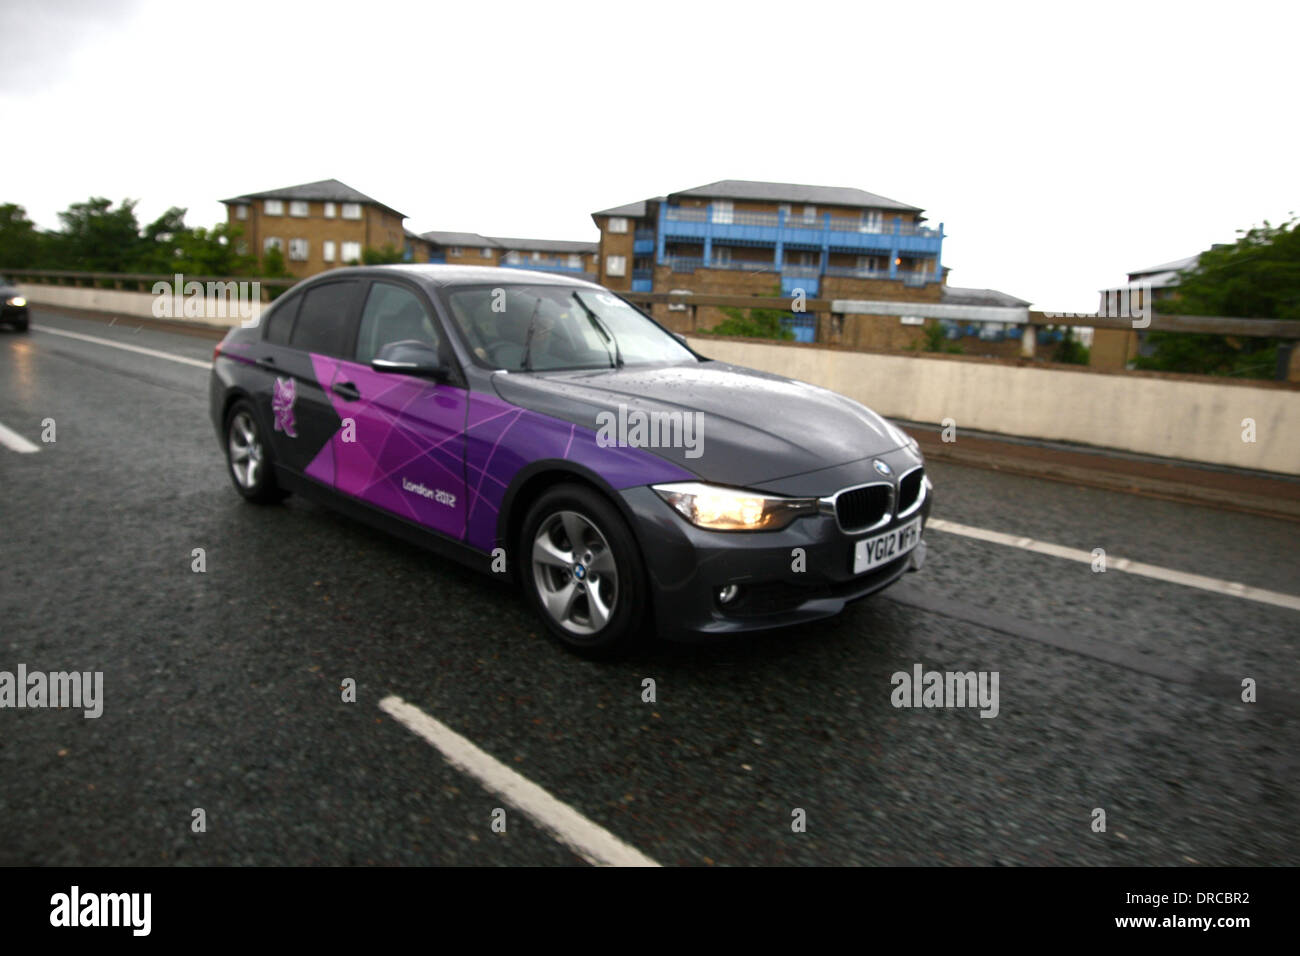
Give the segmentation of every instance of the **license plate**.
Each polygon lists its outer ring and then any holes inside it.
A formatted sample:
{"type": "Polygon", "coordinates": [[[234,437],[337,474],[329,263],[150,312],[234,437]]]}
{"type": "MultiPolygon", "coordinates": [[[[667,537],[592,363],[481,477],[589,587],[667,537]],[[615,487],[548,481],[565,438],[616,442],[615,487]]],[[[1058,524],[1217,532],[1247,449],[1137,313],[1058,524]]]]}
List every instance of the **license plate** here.
{"type": "Polygon", "coordinates": [[[898,558],[914,548],[920,539],[921,520],[919,517],[899,527],[867,539],[855,542],[853,553],[853,574],[860,574],[898,558]]]}

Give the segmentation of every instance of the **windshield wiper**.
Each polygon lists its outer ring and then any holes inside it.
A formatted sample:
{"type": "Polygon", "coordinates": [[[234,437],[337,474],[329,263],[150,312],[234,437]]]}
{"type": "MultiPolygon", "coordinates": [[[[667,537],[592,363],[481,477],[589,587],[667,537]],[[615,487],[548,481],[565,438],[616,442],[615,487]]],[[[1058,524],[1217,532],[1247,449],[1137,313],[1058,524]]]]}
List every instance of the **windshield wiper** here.
{"type": "Polygon", "coordinates": [[[525,350],[522,361],[522,369],[526,371],[531,371],[531,349],[535,328],[535,324],[542,301],[542,297],[538,296],[533,310],[530,319],[526,335],[525,350]]]}
{"type": "MultiPolygon", "coordinates": [[[[613,334],[598,317],[594,311],[589,308],[576,291],[571,295],[578,303],[600,335],[614,346],[614,354],[611,358],[611,367],[620,368],[624,367],[624,362],[619,345],[613,334]]],[[[608,346],[605,347],[608,353],[608,346]]]]}

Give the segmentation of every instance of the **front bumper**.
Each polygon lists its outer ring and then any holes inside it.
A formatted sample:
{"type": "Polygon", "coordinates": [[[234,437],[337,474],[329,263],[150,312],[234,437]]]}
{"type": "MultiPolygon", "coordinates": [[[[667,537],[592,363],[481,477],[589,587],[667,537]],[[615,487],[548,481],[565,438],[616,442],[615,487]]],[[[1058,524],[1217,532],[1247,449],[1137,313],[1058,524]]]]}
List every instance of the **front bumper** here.
{"type": "Polygon", "coordinates": [[[882,534],[921,516],[923,532],[934,496],[927,479],[925,498],[918,511],[867,532],[853,534],[842,531],[832,514],[802,516],[780,531],[744,533],[707,531],[688,523],[647,486],[625,490],[621,495],[632,514],[648,572],[659,636],[674,640],[690,640],[798,624],[837,614],[848,603],[883,589],[925,561],[924,538],[913,549],[887,563],[860,574],[853,574],[853,546],[856,541],[882,534]],[[739,586],[739,596],[725,605],[718,598],[719,589],[730,585],[739,586]]]}
{"type": "Polygon", "coordinates": [[[19,306],[13,306],[5,303],[0,305],[0,324],[11,324],[24,325],[29,322],[29,308],[27,305],[19,306]]]}

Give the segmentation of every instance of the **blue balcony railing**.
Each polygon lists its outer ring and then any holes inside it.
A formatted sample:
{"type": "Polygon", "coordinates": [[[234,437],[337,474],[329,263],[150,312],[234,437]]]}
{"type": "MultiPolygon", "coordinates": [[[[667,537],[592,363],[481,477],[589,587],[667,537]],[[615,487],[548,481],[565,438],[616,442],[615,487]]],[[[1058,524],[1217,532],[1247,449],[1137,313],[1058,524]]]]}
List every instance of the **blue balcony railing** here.
{"type": "MultiPolygon", "coordinates": [[[[904,222],[900,216],[887,219],[878,215],[865,215],[859,218],[832,217],[828,212],[815,217],[777,213],[740,212],[712,205],[701,207],[684,207],[660,205],[657,245],[658,262],[666,262],[665,243],[670,241],[700,243],[706,247],[705,256],[710,257],[711,244],[771,247],[774,251],[774,261],[781,261],[785,248],[886,255],[891,263],[902,256],[934,258],[938,272],[944,236],[942,224],[935,228],[904,222]]],[[[890,268],[891,276],[896,276],[897,269],[890,268]]]]}
{"type": "Polygon", "coordinates": [[[850,267],[828,266],[824,275],[851,278],[903,281],[905,286],[921,287],[928,283],[941,281],[941,274],[930,270],[876,269],[861,269],[850,267]]]}
{"type": "Polygon", "coordinates": [[[502,267],[509,268],[556,272],[560,272],[577,275],[586,274],[587,270],[581,263],[575,264],[566,258],[543,257],[538,259],[527,258],[513,259],[507,257],[500,263],[502,267]]]}

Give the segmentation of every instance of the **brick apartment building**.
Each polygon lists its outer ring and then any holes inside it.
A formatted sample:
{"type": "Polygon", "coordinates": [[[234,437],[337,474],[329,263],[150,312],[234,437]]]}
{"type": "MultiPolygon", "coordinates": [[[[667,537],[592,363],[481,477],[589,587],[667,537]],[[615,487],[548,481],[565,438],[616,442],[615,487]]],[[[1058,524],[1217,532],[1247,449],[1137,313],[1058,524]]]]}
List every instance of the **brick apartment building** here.
{"type": "MultiPolygon", "coordinates": [[[[807,297],[889,299],[939,302],[946,272],[942,264],[943,225],[928,227],[922,209],[855,188],[726,180],[592,213],[601,234],[598,281],[616,290],[638,292],[684,290],[709,294],[791,295],[801,288],[807,297]]],[[[696,320],[705,327],[721,316],[701,308],[696,320]]],[[[668,307],[657,307],[669,321],[668,307]]]]}
{"type": "MultiPolygon", "coordinates": [[[[334,179],[225,199],[229,221],[244,228],[243,243],[260,255],[273,246],[281,249],[291,274],[303,277],[360,260],[365,249],[391,247],[406,261],[494,266],[569,274],[629,293],[683,291],[701,294],[791,296],[801,289],[807,298],[864,300],[872,303],[919,302],[939,305],[948,334],[982,350],[1010,350],[1015,344],[998,345],[1027,314],[1024,301],[993,290],[956,289],[946,285],[948,270],[942,263],[943,225],[927,226],[923,209],[854,188],[726,180],[593,213],[600,242],[498,237],[469,232],[413,232],[403,227],[404,214],[334,179]],[[1003,315],[1008,321],[997,325],[960,325],[1003,315]]],[[[798,339],[869,348],[907,348],[921,338],[920,324],[899,313],[835,316],[791,312],[786,321],[798,339]]],[[[712,327],[726,317],[716,308],[655,305],[650,310],[662,323],[679,332],[712,327]]]]}
{"type": "Polygon", "coordinates": [[[222,201],[227,207],[228,222],[242,229],[242,239],[247,251],[260,257],[271,247],[280,248],[290,274],[302,278],[338,266],[360,261],[364,248],[381,249],[387,246],[400,251],[406,247],[406,234],[403,226],[404,214],[335,179],[244,195],[222,201]]]}
{"type": "Polygon", "coordinates": [[[594,281],[598,269],[599,246],[596,242],[498,237],[485,236],[477,233],[435,231],[423,233],[418,238],[426,244],[425,259],[416,251],[413,255],[414,261],[440,262],[471,265],[482,265],[556,272],[594,281]]]}

